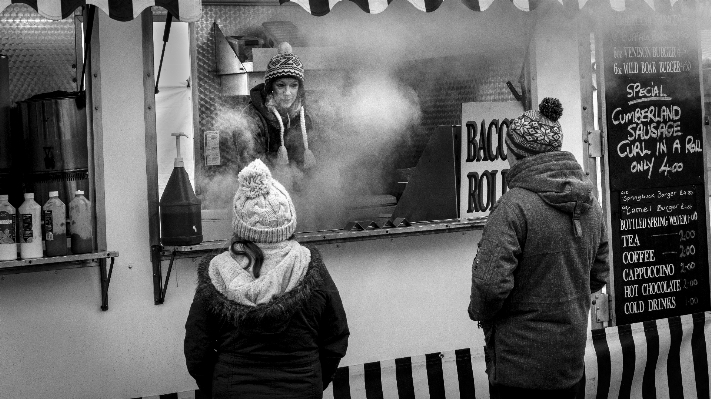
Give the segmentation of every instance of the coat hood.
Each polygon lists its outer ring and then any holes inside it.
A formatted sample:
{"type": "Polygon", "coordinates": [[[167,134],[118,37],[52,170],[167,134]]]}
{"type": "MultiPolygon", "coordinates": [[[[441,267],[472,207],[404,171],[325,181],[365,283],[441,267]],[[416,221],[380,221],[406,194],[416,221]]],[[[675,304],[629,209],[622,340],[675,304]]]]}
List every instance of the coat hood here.
{"type": "Polygon", "coordinates": [[[509,189],[522,188],[536,193],[545,203],[554,208],[571,215],[576,228],[576,236],[580,231],[580,216],[588,212],[594,202],[593,186],[572,153],[563,151],[554,151],[527,157],[521,160],[512,167],[507,176],[507,182],[509,189]]]}
{"type": "Polygon", "coordinates": [[[220,316],[228,322],[238,327],[242,332],[263,333],[278,333],[285,329],[294,313],[306,305],[314,290],[323,284],[322,271],[324,267],[320,254],[315,248],[309,248],[311,255],[311,260],[303,277],[294,288],[281,294],[273,296],[268,302],[250,306],[231,300],[216,288],[210,276],[210,263],[217,254],[207,256],[202,259],[198,268],[198,284],[195,295],[202,298],[208,305],[211,311],[220,316]]]}

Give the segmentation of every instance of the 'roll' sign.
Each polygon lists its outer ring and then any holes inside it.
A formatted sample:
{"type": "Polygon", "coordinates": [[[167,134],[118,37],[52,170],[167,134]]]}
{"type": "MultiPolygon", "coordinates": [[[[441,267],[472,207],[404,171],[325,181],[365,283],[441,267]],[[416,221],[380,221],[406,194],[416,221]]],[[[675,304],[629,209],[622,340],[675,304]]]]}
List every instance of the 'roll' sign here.
{"type": "Polygon", "coordinates": [[[462,104],[461,167],[460,214],[462,218],[466,218],[486,216],[490,213],[492,207],[502,194],[506,192],[506,177],[509,167],[505,142],[505,136],[511,121],[523,113],[523,108],[519,102],[471,102],[462,104]]]}

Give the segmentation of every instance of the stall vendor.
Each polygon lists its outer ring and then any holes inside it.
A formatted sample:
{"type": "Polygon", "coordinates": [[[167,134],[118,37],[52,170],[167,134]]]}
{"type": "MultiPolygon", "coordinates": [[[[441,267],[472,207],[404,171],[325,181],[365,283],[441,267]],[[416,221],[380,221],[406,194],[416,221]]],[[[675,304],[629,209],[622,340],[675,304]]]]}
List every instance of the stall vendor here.
{"type": "Polygon", "coordinates": [[[228,104],[233,98],[225,98],[226,106],[216,111],[215,128],[219,133],[219,155],[217,164],[209,164],[204,170],[205,177],[199,189],[203,203],[209,209],[224,208],[231,200],[229,194],[236,182],[237,172],[256,159],[261,159],[284,185],[295,192],[299,192],[307,185],[305,181],[315,169],[316,159],[311,149],[314,141],[311,118],[305,110],[304,68],[299,58],[293,53],[290,45],[284,41],[278,47],[278,53],[271,58],[267,65],[264,81],[251,89],[248,103],[228,104]]]}
{"type": "Polygon", "coordinates": [[[306,113],[304,107],[305,92],[304,85],[304,70],[300,59],[293,53],[290,45],[284,41],[278,48],[278,54],[270,58],[265,76],[265,82],[254,87],[250,92],[250,102],[245,111],[245,116],[253,119],[256,127],[252,133],[255,140],[255,152],[273,166],[293,164],[303,170],[311,168],[316,165],[316,160],[309,146],[308,132],[312,129],[311,119],[306,113]]]}

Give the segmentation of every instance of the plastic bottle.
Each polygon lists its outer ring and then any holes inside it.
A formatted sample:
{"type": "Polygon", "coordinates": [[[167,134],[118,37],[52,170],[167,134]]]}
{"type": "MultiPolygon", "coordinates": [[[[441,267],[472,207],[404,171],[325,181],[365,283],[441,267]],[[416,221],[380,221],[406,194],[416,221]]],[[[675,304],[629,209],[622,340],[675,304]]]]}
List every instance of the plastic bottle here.
{"type": "Polygon", "coordinates": [[[44,236],[45,244],[45,252],[46,256],[62,256],[67,255],[66,228],[66,206],[58,197],[58,191],[50,191],[48,200],[43,207],[44,236]]]}
{"type": "Polygon", "coordinates": [[[38,203],[34,201],[34,193],[24,193],[25,200],[19,208],[20,219],[19,223],[20,227],[19,231],[20,255],[22,259],[41,258],[43,254],[41,228],[41,207],[38,203]]]}
{"type": "Polygon", "coordinates": [[[11,260],[17,259],[18,246],[17,245],[17,215],[16,210],[8,201],[8,195],[0,195],[0,261],[11,260]]]}
{"type": "Polygon", "coordinates": [[[203,240],[201,210],[201,202],[194,193],[180,153],[180,136],[188,136],[182,133],[172,133],[171,135],[176,137],[177,156],[174,163],[174,169],[167,183],[160,201],[160,220],[161,240],[162,244],[168,246],[191,245],[200,244],[203,240]]]}
{"type": "Polygon", "coordinates": [[[76,254],[89,253],[93,251],[93,233],[91,215],[91,204],[89,200],[85,198],[82,190],[77,190],[75,196],[69,203],[69,213],[71,245],[71,253],[76,254]]]}

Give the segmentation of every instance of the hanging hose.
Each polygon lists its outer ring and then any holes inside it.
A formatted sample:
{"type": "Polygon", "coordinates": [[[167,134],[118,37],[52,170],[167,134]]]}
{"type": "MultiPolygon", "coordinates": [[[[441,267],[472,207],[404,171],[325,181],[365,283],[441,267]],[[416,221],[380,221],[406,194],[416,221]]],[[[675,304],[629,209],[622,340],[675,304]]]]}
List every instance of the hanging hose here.
{"type": "Polygon", "coordinates": [[[172,13],[168,12],[166,20],[163,38],[163,46],[160,60],[158,73],[156,79],[155,94],[159,93],[158,85],[160,77],[163,61],[166,45],[169,39],[170,30],[172,21],[172,13]]]}
{"type": "Polygon", "coordinates": [[[79,92],[84,92],[84,86],[86,66],[91,50],[90,46],[93,28],[93,24],[96,6],[92,5],[87,5],[87,11],[86,30],[84,38],[84,58],[82,68],[82,73],[80,83],[80,87],[79,92]]]}

